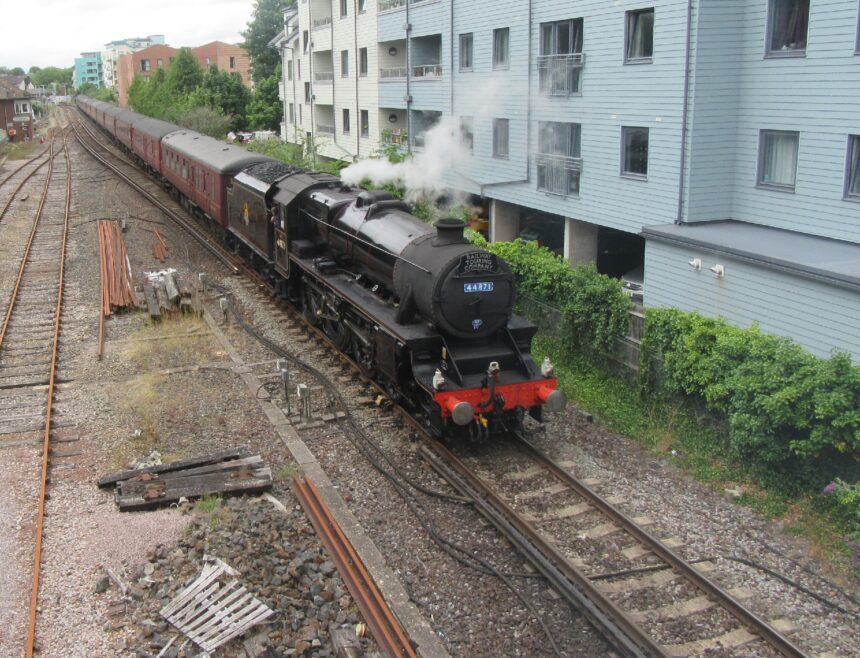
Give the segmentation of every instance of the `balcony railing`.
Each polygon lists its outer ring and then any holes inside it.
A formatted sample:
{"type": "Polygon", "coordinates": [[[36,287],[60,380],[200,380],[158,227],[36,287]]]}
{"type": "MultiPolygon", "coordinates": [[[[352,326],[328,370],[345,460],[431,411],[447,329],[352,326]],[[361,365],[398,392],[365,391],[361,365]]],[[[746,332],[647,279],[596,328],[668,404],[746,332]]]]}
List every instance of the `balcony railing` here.
{"type": "Polygon", "coordinates": [[[407,68],[404,66],[402,67],[392,67],[380,68],[379,75],[381,79],[406,79],[407,68]]]}
{"type": "Polygon", "coordinates": [[[442,78],[442,65],[421,65],[412,67],[413,76],[417,78],[442,78]]]}
{"type": "Polygon", "coordinates": [[[550,154],[537,154],[535,160],[537,168],[537,190],[565,196],[578,196],[579,192],[582,167],[582,159],[550,154]]]}
{"type": "MultiPolygon", "coordinates": [[[[438,79],[442,77],[442,65],[421,65],[412,67],[412,76],[415,78],[430,79],[438,79]]],[[[406,78],[408,69],[405,66],[401,67],[394,67],[380,68],[379,74],[380,79],[397,80],[406,78]]]]}
{"type": "Polygon", "coordinates": [[[546,55],[538,56],[538,65],[540,92],[545,95],[564,96],[580,93],[581,74],[584,64],[584,53],[574,54],[546,55]]]}
{"type": "MultiPolygon", "coordinates": [[[[402,8],[406,6],[406,0],[378,0],[378,11],[380,12],[402,8]]],[[[409,0],[409,5],[418,5],[434,1],[435,0],[409,0]]]]}
{"type": "Polygon", "coordinates": [[[322,81],[320,82],[329,81],[333,81],[334,77],[334,71],[314,71],[314,81],[322,81]]]}
{"type": "Polygon", "coordinates": [[[313,19],[313,29],[321,28],[331,24],[332,20],[331,16],[326,16],[313,19]]]}
{"type": "Polygon", "coordinates": [[[328,125],[317,123],[316,126],[316,131],[318,134],[335,135],[335,125],[328,125]]]}

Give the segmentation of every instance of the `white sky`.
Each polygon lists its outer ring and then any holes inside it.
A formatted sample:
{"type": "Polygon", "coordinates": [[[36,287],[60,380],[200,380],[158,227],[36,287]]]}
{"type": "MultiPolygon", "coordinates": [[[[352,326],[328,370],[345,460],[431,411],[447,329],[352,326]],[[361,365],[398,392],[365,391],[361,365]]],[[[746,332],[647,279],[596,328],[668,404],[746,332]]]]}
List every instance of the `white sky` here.
{"type": "MultiPolygon", "coordinates": [[[[0,41],[0,66],[14,67],[19,66],[26,71],[32,66],[71,67],[81,52],[103,50],[106,42],[133,37],[145,37],[151,34],[164,34],[166,45],[195,47],[214,40],[236,43],[241,41],[240,33],[251,19],[253,0],[118,0],[26,0],[18,5],[30,17],[24,21],[14,20],[15,26],[3,26],[0,41]]],[[[4,12],[7,18],[13,14],[4,12]]]]}

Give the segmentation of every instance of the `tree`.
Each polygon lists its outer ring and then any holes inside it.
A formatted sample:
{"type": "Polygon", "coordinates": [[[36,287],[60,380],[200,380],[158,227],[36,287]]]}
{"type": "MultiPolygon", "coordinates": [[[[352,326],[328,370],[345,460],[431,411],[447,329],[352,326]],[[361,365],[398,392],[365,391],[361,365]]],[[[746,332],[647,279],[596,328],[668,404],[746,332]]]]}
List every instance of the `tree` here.
{"type": "Polygon", "coordinates": [[[0,66],[0,74],[15,75],[23,75],[25,74],[24,70],[20,67],[8,68],[10,67],[0,66]]]}
{"type": "Polygon", "coordinates": [[[283,117],[282,103],[279,99],[278,91],[281,75],[281,68],[277,66],[273,75],[265,79],[256,85],[252,98],[247,108],[247,119],[251,128],[257,130],[278,130],[283,117]]]}
{"type": "Polygon", "coordinates": [[[179,96],[192,93],[200,86],[203,80],[203,71],[190,48],[182,48],[171,63],[166,78],[171,96],[179,96]]]}
{"type": "Polygon", "coordinates": [[[231,129],[236,130],[243,130],[246,125],[246,109],[251,96],[249,91],[242,82],[241,77],[238,73],[229,73],[219,70],[215,65],[211,65],[204,76],[202,84],[193,94],[192,105],[197,106],[203,106],[219,110],[226,116],[231,117],[231,129]]]}
{"type": "Polygon", "coordinates": [[[251,62],[250,66],[253,82],[257,84],[272,76],[279,61],[280,57],[277,50],[267,45],[283,28],[283,10],[294,3],[294,0],[255,0],[254,8],[251,21],[247,25],[247,29],[241,33],[244,39],[242,46],[248,52],[251,62]]]}
{"type": "Polygon", "coordinates": [[[30,70],[30,74],[33,84],[40,86],[46,86],[54,84],[72,86],[73,71],[73,67],[62,68],[50,66],[40,69],[34,66],[30,70]]]}
{"type": "Polygon", "coordinates": [[[225,116],[219,110],[207,107],[193,107],[177,114],[175,121],[180,125],[195,131],[217,138],[223,138],[227,132],[230,126],[230,117],[225,116]]]}

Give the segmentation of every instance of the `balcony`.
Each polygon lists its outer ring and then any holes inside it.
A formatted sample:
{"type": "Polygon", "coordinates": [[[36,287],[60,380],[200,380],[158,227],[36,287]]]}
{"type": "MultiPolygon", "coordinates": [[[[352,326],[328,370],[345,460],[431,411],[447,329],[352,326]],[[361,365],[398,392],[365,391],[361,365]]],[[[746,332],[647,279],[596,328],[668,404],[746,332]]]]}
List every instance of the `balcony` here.
{"type": "Polygon", "coordinates": [[[538,56],[539,88],[541,94],[552,96],[568,96],[581,93],[581,75],[584,64],[584,54],[580,53],[568,54],[546,55],[538,56]]]}
{"type": "Polygon", "coordinates": [[[582,167],[582,159],[550,154],[537,154],[535,160],[537,171],[537,190],[563,196],[578,196],[579,192],[582,167]]]}
{"type": "MultiPolygon", "coordinates": [[[[391,11],[405,7],[407,0],[378,0],[378,12],[391,11]]],[[[425,4],[436,0],[409,0],[410,5],[416,5],[425,4]]]]}
{"type": "Polygon", "coordinates": [[[330,82],[334,80],[334,71],[314,71],[314,82],[330,82]]]}
{"type": "Polygon", "coordinates": [[[399,66],[395,67],[379,68],[379,76],[380,80],[404,80],[406,77],[407,67],[403,66],[399,66]]]}
{"type": "Polygon", "coordinates": [[[332,16],[324,16],[317,18],[313,19],[313,30],[315,30],[326,27],[331,25],[332,21],[332,16]]]}
{"type": "Polygon", "coordinates": [[[442,76],[442,66],[437,64],[432,64],[428,65],[421,65],[412,67],[412,74],[414,78],[431,79],[440,79],[442,76]]]}
{"type": "Polygon", "coordinates": [[[333,136],[335,133],[335,126],[321,123],[317,123],[315,127],[315,131],[320,135],[324,135],[333,136]]]}

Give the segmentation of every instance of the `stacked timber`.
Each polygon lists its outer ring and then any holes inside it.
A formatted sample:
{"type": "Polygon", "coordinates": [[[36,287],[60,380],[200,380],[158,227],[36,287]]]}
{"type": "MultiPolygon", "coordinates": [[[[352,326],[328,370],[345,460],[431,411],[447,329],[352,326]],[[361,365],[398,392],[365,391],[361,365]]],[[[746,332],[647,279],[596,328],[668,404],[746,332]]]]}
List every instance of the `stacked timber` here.
{"type": "Polygon", "coordinates": [[[157,229],[154,231],[155,239],[153,243],[153,255],[159,262],[163,263],[166,261],[168,254],[168,248],[166,242],[157,229]]]}
{"type": "Polygon", "coordinates": [[[135,293],[131,268],[125,243],[118,222],[107,220],[99,220],[98,225],[100,252],[102,299],[103,316],[109,316],[115,310],[125,309],[138,306],[138,299],[135,293]]]}
{"type": "Polygon", "coordinates": [[[146,275],[148,280],[144,287],[144,296],[149,314],[154,319],[160,319],[163,314],[186,313],[194,311],[196,306],[194,302],[192,290],[173,268],[146,275]]]}
{"type": "Polygon", "coordinates": [[[271,471],[259,455],[251,455],[245,448],[236,448],[222,452],[159,465],[130,470],[106,476],[97,481],[100,488],[115,486],[115,500],[120,511],[131,511],[149,509],[177,502],[182,498],[191,499],[213,494],[259,493],[272,487],[271,471]]]}

